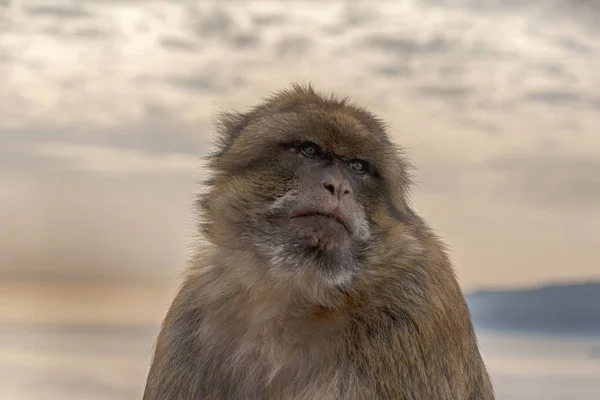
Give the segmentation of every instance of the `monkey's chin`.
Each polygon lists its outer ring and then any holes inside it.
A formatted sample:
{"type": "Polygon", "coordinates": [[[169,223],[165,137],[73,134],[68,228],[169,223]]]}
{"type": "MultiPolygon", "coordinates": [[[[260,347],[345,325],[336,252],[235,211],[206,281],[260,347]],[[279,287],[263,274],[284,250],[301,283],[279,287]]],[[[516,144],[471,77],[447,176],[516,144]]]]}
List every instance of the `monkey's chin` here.
{"type": "Polygon", "coordinates": [[[290,227],[294,233],[294,235],[298,240],[298,245],[310,251],[315,251],[328,252],[341,250],[349,245],[350,239],[350,234],[343,224],[331,218],[318,215],[298,217],[290,219],[290,227]]]}

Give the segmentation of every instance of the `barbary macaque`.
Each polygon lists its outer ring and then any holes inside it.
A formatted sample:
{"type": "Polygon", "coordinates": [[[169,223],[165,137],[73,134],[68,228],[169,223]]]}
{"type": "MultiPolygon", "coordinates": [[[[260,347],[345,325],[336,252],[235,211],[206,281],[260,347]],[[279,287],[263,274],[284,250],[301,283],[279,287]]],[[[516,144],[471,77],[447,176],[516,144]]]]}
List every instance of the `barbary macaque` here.
{"type": "Polygon", "coordinates": [[[369,111],[346,98],[318,93],[312,86],[291,85],[245,113],[224,113],[219,119],[217,149],[209,158],[210,177],[206,191],[198,200],[200,231],[205,240],[191,263],[185,279],[163,322],[145,389],[144,400],[238,400],[261,399],[286,400],[365,400],[374,399],[441,400],[494,400],[494,392],[478,347],[467,306],[442,242],[409,204],[410,167],[401,150],[390,141],[383,122],[369,111]]]}

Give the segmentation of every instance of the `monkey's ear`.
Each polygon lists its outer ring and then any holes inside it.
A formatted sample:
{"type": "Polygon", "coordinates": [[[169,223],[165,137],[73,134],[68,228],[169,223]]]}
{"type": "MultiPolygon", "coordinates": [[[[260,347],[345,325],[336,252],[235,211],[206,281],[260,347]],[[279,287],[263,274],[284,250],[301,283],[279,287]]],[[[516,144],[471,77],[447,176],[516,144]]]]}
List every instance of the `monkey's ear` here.
{"type": "Polygon", "coordinates": [[[216,138],[216,151],[212,154],[212,158],[219,158],[230,149],[233,144],[247,125],[250,119],[247,114],[232,112],[220,112],[215,121],[215,125],[217,133],[216,138]]]}

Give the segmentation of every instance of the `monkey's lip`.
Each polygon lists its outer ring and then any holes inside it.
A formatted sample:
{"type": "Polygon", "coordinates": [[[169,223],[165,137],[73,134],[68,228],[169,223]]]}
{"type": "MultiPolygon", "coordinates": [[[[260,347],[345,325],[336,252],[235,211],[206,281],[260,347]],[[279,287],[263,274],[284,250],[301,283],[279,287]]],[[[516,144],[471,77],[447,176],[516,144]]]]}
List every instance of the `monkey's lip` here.
{"type": "Polygon", "coordinates": [[[349,233],[351,232],[350,228],[346,222],[342,218],[337,215],[332,213],[328,213],[320,211],[305,211],[298,213],[294,214],[290,219],[298,218],[315,217],[325,217],[337,222],[343,226],[345,230],[349,233]]]}

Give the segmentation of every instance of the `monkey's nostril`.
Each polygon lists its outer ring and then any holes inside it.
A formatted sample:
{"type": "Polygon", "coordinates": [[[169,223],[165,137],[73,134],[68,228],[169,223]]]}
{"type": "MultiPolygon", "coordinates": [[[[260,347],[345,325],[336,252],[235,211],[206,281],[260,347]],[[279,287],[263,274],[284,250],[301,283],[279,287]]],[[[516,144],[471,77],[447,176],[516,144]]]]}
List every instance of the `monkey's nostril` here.
{"type": "Polygon", "coordinates": [[[350,185],[345,182],[343,184],[342,182],[340,189],[339,187],[339,192],[340,190],[342,196],[347,196],[351,194],[352,192],[350,185]]]}
{"type": "Polygon", "coordinates": [[[335,186],[333,184],[325,182],[323,182],[323,186],[332,194],[335,194],[335,186]]]}

